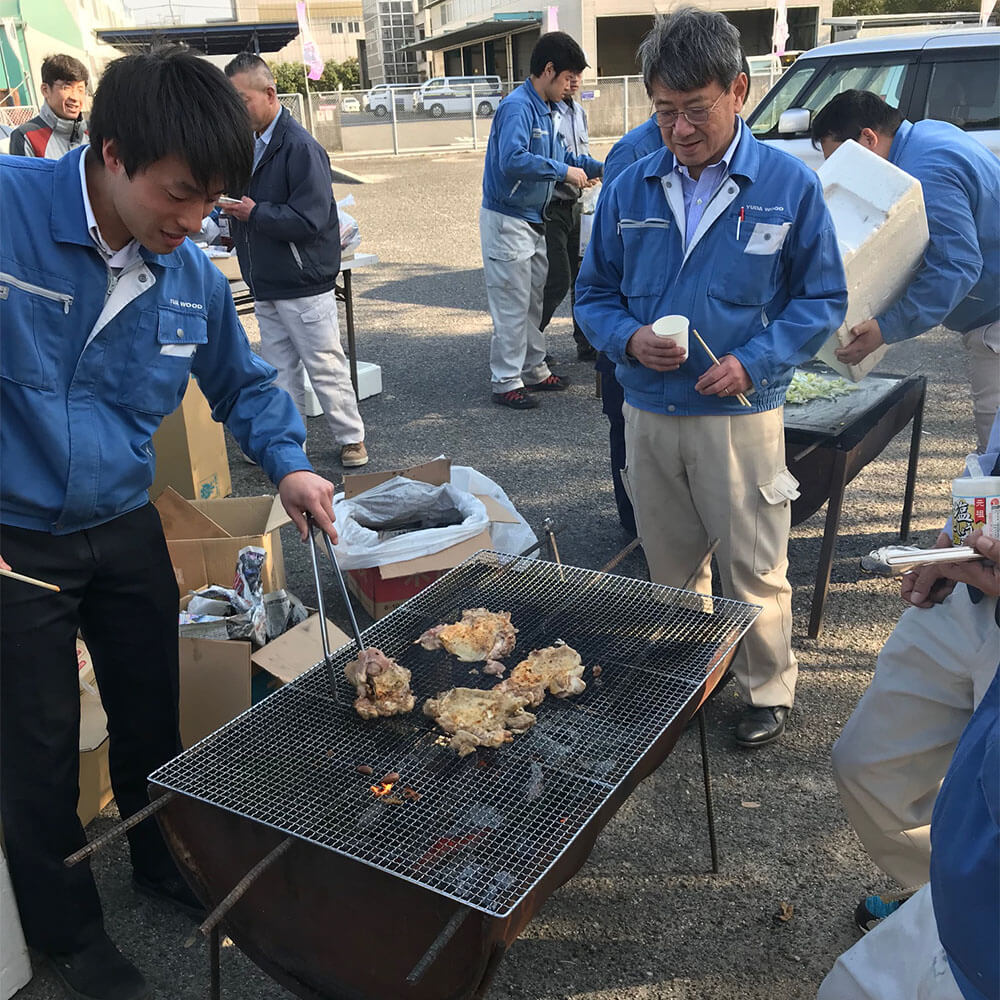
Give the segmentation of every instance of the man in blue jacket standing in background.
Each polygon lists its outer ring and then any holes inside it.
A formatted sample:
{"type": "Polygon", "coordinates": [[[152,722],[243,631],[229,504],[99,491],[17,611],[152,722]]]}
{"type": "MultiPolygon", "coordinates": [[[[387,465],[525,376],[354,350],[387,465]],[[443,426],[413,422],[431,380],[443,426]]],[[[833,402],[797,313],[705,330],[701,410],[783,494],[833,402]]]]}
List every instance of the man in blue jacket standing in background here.
{"type": "Polygon", "coordinates": [[[852,139],[916,178],[921,183],[930,237],[921,265],[903,295],[879,316],[855,325],[850,332],[856,339],[836,352],[842,362],[855,364],[884,343],[896,343],[918,335],[939,324],[960,334],[969,358],[978,452],[984,452],[1000,399],[1000,161],[989,149],[951,123],[927,119],[914,123],[904,120],[900,112],[876,95],[866,91],[850,90],[836,96],[817,114],[812,127],[812,139],[828,158],[843,142],[852,139]]]}
{"type": "MultiPolygon", "coordinates": [[[[625,396],[627,469],[623,470],[653,581],[679,587],[698,564],[713,537],[720,540],[717,556],[724,595],[762,606],[761,614],[742,642],[732,667],[747,705],[736,727],[737,743],[751,748],[780,737],[793,699],[798,666],[791,648],[791,589],[786,577],[790,508],[797,484],[784,465],[783,402],[794,364],[809,358],[844,318],[847,296],[843,267],[834,230],[816,174],[799,161],[757,142],[738,116],[747,91],[738,32],[721,13],[685,8],[658,19],[640,49],[644,79],[667,147],[628,168],[603,190],[577,288],[577,315],[591,342],[614,362],[625,396]],[[666,314],[684,314],[722,362],[716,366],[692,337],[690,356],[671,339],[656,337],[650,324],[666,314]],[[748,408],[737,400],[740,393],[751,396],[748,408]]],[[[694,589],[710,594],[712,572],[706,567],[694,589]]]]}
{"type": "Polygon", "coordinates": [[[563,390],[570,384],[567,377],[552,374],[545,361],[545,338],[540,328],[547,271],[545,213],[557,181],[583,188],[602,173],[602,163],[588,156],[570,153],[559,138],[553,114],[556,104],[570,95],[587,64],[583,51],[571,37],[559,31],[543,34],[531,54],[529,78],[501,102],[493,121],[485,160],[480,230],[488,302],[494,329],[490,356],[493,402],[519,410],[537,407],[533,392],[563,390]]]}
{"type": "MultiPolygon", "coordinates": [[[[155,463],[151,439],[161,420],[179,405],[193,373],[219,419],[267,473],[304,538],[308,511],[334,539],[331,484],[314,473],[302,449],[305,431],[289,396],[275,385],[275,371],[251,352],[224,276],[190,240],[223,190],[242,187],[251,171],[252,145],[245,108],[218,68],[180,47],[121,58],[107,67],[92,104],[90,143],[56,160],[0,157],[0,331],[0,566],[56,585],[58,593],[6,578],[0,581],[0,802],[7,857],[26,941],[46,957],[71,996],[84,1000],[144,1000],[151,995],[143,976],[109,939],[89,862],[68,869],[62,860],[87,842],[77,814],[80,712],[76,636],[83,629],[109,724],[111,779],[120,815],[126,819],[148,803],[146,776],[181,750],[178,729],[178,588],[157,510],[148,500],[155,463]]],[[[135,889],[190,911],[200,906],[176,869],[154,819],[148,818],[128,831],[135,889]]]]}
{"type": "Polygon", "coordinates": [[[240,205],[225,205],[224,212],[234,218],[233,233],[242,275],[254,297],[263,357],[278,370],[278,384],[290,394],[305,419],[305,372],[308,376],[340,452],[342,465],[351,469],[368,463],[365,433],[340,336],[335,286],[341,263],[340,226],[333,190],[328,152],[280,105],[272,72],[259,56],[243,52],[227,64],[225,72],[245,102],[255,134],[253,173],[240,205]]]}

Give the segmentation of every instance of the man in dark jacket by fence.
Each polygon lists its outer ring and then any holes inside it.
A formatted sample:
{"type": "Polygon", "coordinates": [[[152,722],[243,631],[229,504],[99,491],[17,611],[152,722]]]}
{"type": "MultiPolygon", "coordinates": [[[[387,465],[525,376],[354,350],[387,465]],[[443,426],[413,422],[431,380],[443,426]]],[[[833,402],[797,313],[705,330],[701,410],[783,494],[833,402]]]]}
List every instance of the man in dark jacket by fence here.
{"type": "Polygon", "coordinates": [[[340,338],[334,286],[340,267],[340,226],[332,189],[332,178],[327,152],[278,102],[274,77],[261,57],[242,52],[224,70],[245,102],[255,134],[254,169],[248,189],[238,205],[226,205],[223,210],[236,221],[232,228],[242,275],[254,297],[263,357],[278,370],[278,383],[289,392],[305,418],[305,376],[306,372],[341,451],[341,462],[346,468],[367,465],[364,431],[340,338]]]}

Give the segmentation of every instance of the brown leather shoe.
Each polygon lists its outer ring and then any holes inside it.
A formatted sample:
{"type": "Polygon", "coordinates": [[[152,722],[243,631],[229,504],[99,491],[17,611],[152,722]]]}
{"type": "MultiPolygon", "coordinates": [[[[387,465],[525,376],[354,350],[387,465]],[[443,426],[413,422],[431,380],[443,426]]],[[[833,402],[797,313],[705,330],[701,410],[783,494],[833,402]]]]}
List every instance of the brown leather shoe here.
{"type": "Polygon", "coordinates": [[[351,468],[360,467],[369,463],[369,457],[364,442],[342,445],[341,454],[341,463],[344,467],[351,468]]]}

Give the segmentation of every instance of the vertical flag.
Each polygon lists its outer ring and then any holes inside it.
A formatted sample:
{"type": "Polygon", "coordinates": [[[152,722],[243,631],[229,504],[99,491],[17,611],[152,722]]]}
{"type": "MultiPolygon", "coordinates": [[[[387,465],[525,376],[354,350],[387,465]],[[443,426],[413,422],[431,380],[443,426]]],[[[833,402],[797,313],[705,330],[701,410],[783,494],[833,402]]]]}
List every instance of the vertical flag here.
{"type": "Polygon", "coordinates": [[[981,0],[980,11],[980,17],[979,21],[980,25],[985,26],[988,24],[989,18],[995,5],[995,0],[981,0]]]}
{"type": "Polygon", "coordinates": [[[298,0],[296,7],[304,64],[308,72],[308,80],[319,80],[324,70],[324,62],[320,57],[316,44],[312,38],[307,16],[305,0],[298,0]]]}
{"type": "Polygon", "coordinates": [[[549,5],[546,10],[546,23],[545,32],[559,31],[558,16],[559,9],[557,5],[549,5]]]}
{"type": "Polygon", "coordinates": [[[772,50],[774,54],[780,57],[785,54],[785,44],[789,36],[786,0],[776,0],[772,50]]]}

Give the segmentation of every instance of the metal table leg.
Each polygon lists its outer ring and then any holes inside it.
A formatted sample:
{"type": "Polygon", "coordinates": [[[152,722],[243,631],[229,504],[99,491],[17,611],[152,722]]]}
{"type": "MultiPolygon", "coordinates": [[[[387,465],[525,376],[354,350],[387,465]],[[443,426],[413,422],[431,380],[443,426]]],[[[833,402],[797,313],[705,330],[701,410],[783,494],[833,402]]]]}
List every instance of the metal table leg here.
{"type": "Polygon", "coordinates": [[[900,540],[905,541],[909,535],[912,507],[914,498],[917,467],[919,456],[923,414],[926,392],[926,383],[924,383],[912,419],[912,424],[907,473],[902,513],[900,525],[900,540]]]}
{"type": "Polygon", "coordinates": [[[221,1000],[221,977],[220,962],[221,932],[218,925],[211,929],[209,943],[210,971],[210,991],[209,996],[210,1000],[221,1000]]]}
{"type": "Polygon", "coordinates": [[[359,397],[355,333],[351,269],[342,270],[348,346],[348,355],[351,379],[356,397],[359,397]]]}
{"type": "Polygon", "coordinates": [[[704,709],[702,706],[697,713],[703,770],[703,774],[712,865],[712,872],[716,875],[719,871],[719,863],[714,812],[714,804],[712,792],[707,736],[704,718],[704,709]]]}
{"type": "Polygon", "coordinates": [[[808,633],[809,638],[817,638],[820,631],[829,584],[834,551],[847,481],[847,453],[838,449],[835,455],[835,459],[830,481],[830,490],[824,532],[817,569],[808,633]]]}

